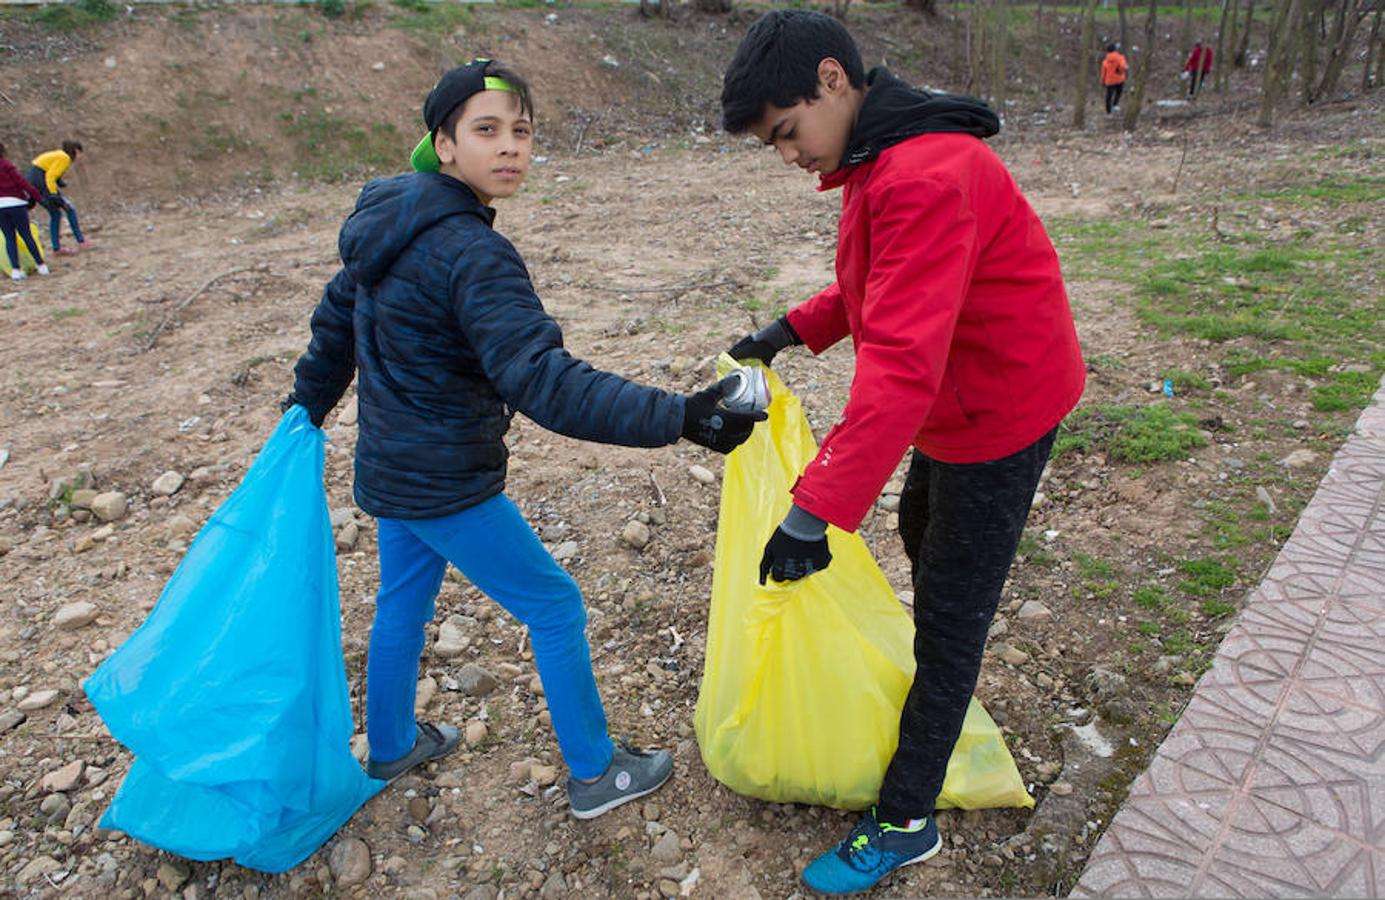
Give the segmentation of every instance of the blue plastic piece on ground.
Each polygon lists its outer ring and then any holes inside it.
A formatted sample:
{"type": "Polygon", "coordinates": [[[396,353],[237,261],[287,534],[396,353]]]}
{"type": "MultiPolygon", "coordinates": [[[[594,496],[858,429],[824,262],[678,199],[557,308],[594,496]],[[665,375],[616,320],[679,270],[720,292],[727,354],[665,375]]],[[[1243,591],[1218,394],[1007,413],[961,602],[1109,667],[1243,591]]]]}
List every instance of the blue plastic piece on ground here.
{"type": "Polygon", "coordinates": [[[267,872],[286,871],[313,853],[385,783],[367,777],[349,749],[353,729],[340,635],[340,614],[335,552],[322,480],[325,436],[297,405],[284,416],[235,492],[218,508],[194,540],[146,621],[89,678],[83,687],[113,736],[132,751],[136,759],[100,824],[177,855],[200,861],[232,857],[240,865],[267,872]]]}

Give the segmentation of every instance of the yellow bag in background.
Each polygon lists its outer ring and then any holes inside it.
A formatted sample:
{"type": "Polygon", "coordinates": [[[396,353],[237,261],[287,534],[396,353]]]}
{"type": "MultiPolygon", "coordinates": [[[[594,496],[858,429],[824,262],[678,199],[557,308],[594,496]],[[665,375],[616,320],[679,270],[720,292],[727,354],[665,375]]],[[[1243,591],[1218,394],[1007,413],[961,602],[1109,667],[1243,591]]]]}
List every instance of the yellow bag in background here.
{"type": "MultiPolygon", "coordinates": [[[[799,402],[771,369],[768,374],[772,395],[768,421],[727,458],[722,492],[704,673],[695,714],[695,727],[704,763],[715,778],[741,794],[777,802],[796,802],[859,810],[875,803],[886,767],[897,745],[900,712],[913,678],[913,624],[859,536],[827,528],[833,561],[827,570],[795,583],[758,585],[758,568],[765,543],[789,509],[791,485],[816,454],[816,445],[799,402]]],[[[1034,805],[996,725],[974,698],[947,772],[938,807],[974,808],[1034,805]]],[[[718,368],[724,375],[735,363],[723,353],[718,368]]]]}
{"type": "MultiPolygon", "coordinates": [[[[18,268],[28,274],[34,274],[37,270],[38,263],[32,256],[22,238],[16,234],[17,250],[20,258],[18,264],[9,258],[8,250],[0,241],[0,258],[4,259],[8,266],[7,271],[18,268]]],[[[42,254],[45,250],[37,224],[31,222],[29,227],[35,243],[42,254]]]]}

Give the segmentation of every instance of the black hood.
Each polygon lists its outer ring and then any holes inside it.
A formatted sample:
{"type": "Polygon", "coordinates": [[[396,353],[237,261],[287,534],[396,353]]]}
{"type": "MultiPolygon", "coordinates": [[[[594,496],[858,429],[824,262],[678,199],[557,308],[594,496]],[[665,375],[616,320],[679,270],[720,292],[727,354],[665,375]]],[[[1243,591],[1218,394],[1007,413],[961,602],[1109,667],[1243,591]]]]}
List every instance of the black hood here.
{"type": "Polygon", "coordinates": [[[925,133],[966,133],[982,139],[999,132],[1000,122],[994,111],[982,101],[966,96],[935,93],[912,87],[894,76],[882,66],[869,71],[866,79],[867,91],[842,162],[843,167],[854,166],[874,159],[885,149],[906,139],[925,133]]]}

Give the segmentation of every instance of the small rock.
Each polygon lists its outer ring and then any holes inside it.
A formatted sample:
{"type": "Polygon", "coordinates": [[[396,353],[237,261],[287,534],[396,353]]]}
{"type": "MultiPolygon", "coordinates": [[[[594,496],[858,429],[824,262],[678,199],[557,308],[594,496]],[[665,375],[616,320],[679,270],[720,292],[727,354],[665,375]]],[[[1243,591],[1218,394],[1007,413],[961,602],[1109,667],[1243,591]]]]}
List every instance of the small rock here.
{"type": "Polygon", "coordinates": [[[540,787],[545,787],[554,783],[557,778],[557,770],[555,766],[551,765],[533,765],[530,769],[530,776],[536,783],[540,787]]]}
{"type": "Polygon", "coordinates": [[[578,542],[574,540],[570,540],[562,543],[552,553],[553,559],[558,562],[564,562],[577,556],[580,548],[578,542]]]}
{"type": "Polygon", "coordinates": [[[700,465],[693,465],[688,469],[688,473],[692,479],[702,484],[711,484],[715,482],[716,478],[715,474],[710,470],[700,465]]]}
{"type": "Polygon", "coordinates": [[[433,649],[434,655],[444,659],[450,659],[463,655],[471,640],[466,629],[466,624],[462,616],[454,614],[449,616],[440,626],[438,636],[433,649]]]}
{"type": "Polygon", "coordinates": [[[1051,793],[1058,796],[1067,796],[1073,794],[1073,787],[1071,783],[1064,781],[1057,781],[1048,786],[1051,793]]]}
{"type": "Polygon", "coordinates": [[[359,407],[357,397],[353,395],[339,414],[337,420],[337,425],[348,426],[356,425],[358,419],[359,407]]]}
{"type": "Polygon", "coordinates": [[[15,877],[17,882],[21,885],[61,870],[62,865],[49,856],[39,856],[25,864],[19,871],[15,877]]]}
{"type": "Polygon", "coordinates": [[[473,747],[479,745],[488,735],[488,728],[485,723],[478,720],[474,720],[466,724],[464,734],[467,745],[473,747]]]}
{"type": "Polygon", "coordinates": [[[104,522],[117,521],[124,518],[128,511],[128,502],[126,496],[120,492],[111,491],[96,495],[91,502],[91,511],[104,522]]]}
{"type": "Polygon", "coordinates": [[[45,689],[32,692],[26,696],[17,703],[17,708],[22,711],[32,711],[45,708],[57,699],[59,691],[51,689],[45,689]]]}
{"type": "Polygon", "coordinates": [[[96,490],[88,488],[83,488],[72,491],[69,503],[72,509],[81,509],[90,510],[92,503],[99,494],[96,490]]]}
{"type": "Polygon", "coordinates": [[[540,897],[544,900],[555,900],[566,895],[568,890],[568,886],[561,870],[555,868],[544,881],[540,890],[540,897]]]}
{"type": "Polygon", "coordinates": [[[45,797],[40,804],[40,812],[53,823],[63,823],[71,810],[71,804],[67,796],[61,793],[52,793],[45,797]]]}
{"type": "Polygon", "coordinates": [[[176,891],[190,876],[190,869],[188,865],[180,860],[176,861],[166,861],[159,865],[155,876],[169,891],[176,891]]]}
{"type": "Polygon", "coordinates": [[[384,71],[385,67],[385,63],[381,61],[378,61],[372,64],[371,69],[378,72],[380,71],[384,71]]]}
{"type": "Polygon", "coordinates": [[[1196,678],[1192,673],[1185,671],[1181,671],[1175,675],[1170,679],[1173,684],[1184,686],[1193,686],[1196,682],[1196,678]]]}
{"type": "Polygon", "coordinates": [[[679,896],[681,888],[678,882],[667,878],[659,879],[658,885],[658,889],[661,896],[667,898],[673,898],[679,896]]]}
{"type": "Polygon", "coordinates": [[[349,522],[355,521],[354,509],[351,506],[334,508],[329,513],[329,522],[330,526],[333,530],[337,530],[349,522]]]}
{"type": "Polygon", "coordinates": [[[530,774],[533,767],[537,762],[532,759],[525,759],[516,762],[512,762],[509,767],[509,779],[511,783],[522,784],[530,781],[530,774]]]}
{"type": "Polygon", "coordinates": [[[644,548],[649,542],[651,535],[649,527],[637,520],[632,520],[626,525],[621,534],[621,540],[627,545],[638,550],[644,548]]]}
{"type": "Polygon", "coordinates": [[[427,833],[424,829],[417,825],[409,825],[405,832],[406,837],[409,842],[416,845],[421,844],[427,837],[427,833]]]}
{"type": "Polygon", "coordinates": [[[175,539],[191,537],[197,533],[199,526],[193,519],[181,514],[175,514],[167,520],[165,527],[169,537],[175,539]]]}
{"type": "Polygon", "coordinates": [[[371,851],[365,841],[355,837],[347,837],[338,841],[333,847],[329,855],[329,867],[338,888],[364,883],[372,872],[371,851]]]}
{"type": "Polygon", "coordinates": [[[1086,677],[1086,684],[1099,699],[1108,699],[1113,697],[1125,695],[1129,690],[1128,681],[1123,675],[1101,666],[1096,666],[1091,669],[1086,677]]]}
{"type": "Polygon", "coordinates": [[[656,842],[651,850],[651,855],[656,861],[671,864],[681,859],[682,851],[678,835],[670,829],[656,842]]]}
{"type": "Polygon", "coordinates": [[[70,763],[45,775],[41,781],[41,789],[47,793],[58,792],[64,793],[73,789],[79,783],[85,767],[84,760],[75,760],[70,763]]]}
{"type": "Polygon", "coordinates": [[[160,475],[152,484],[151,488],[154,493],[163,496],[171,496],[179,491],[185,482],[185,477],[180,473],[174,470],[169,470],[160,475]]]}
{"type": "Polygon", "coordinates": [[[1318,455],[1315,451],[1306,449],[1299,449],[1290,453],[1285,457],[1278,461],[1280,465],[1289,468],[1303,468],[1313,464],[1318,455]]]}
{"type": "Polygon", "coordinates": [[[498,894],[497,890],[493,885],[487,884],[482,884],[474,887],[465,895],[464,900],[496,900],[498,894]]]}
{"type": "Polygon", "coordinates": [[[353,521],[349,521],[335,534],[335,545],[338,551],[350,551],[355,548],[359,535],[359,526],[353,521]]]}
{"type": "Polygon", "coordinates": [[[651,801],[644,804],[642,811],[642,815],[646,821],[658,821],[660,817],[661,811],[660,807],[655,803],[651,801]]]}
{"type": "Polygon", "coordinates": [[[474,663],[466,663],[458,674],[457,679],[460,691],[470,696],[477,697],[482,697],[491,693],[498,686],[498,679],[481,665],[474,663]]]}
{"type": "Polygon", "coordinates": [[[894,512],[898,510],[900,505],[900,496],[897,494],[885,494],[878,500],[878,506],[883,510],[887,512],[894,512]]]}
{"type": "Polygon", "coordinates": [[[26,714],[16,710],[10,710],[0,714],[0,734],[3,734],[23,723],[27,718],[26,714]]]}
{"type": "Polygon", "coordinates": [[[418,796],[409,799],[408,806],[408,811],[410,816],[416,821],[421,823],[426,821],[431,811],[428,801],[425,797],[418,796]]]}
{"type": "Polygon", "coordinates": [[[1053,615],[1051,610],[1038,601],[1032,599],[1024,602],[1016,614],[1018,619],[1028,621],[1041,622],[1050,620],[1053,615]]]}
{"type": "Polygon", "coordinates": [[[437,691],[437,684],[434,678],[430,676],[426,676],[418,681],[416,692],[416,712],[423,712],[431,702],[437,691]]]}
{"type": "Polygon", "coordinates": [[[992,651],[996,657],[1013,666],[1018,666],[1029,660],[1029,654],[1004,642],[999,642],[993,646],[992,651]]]}
{"type": "Polygon", "coordinates": [[[83,627],[93,622],[96,618],[98,610],[95,605],[87,601],[76,601],[62,606],[53,617],[53,625],[60,630],[75,630],[83,627]]]}

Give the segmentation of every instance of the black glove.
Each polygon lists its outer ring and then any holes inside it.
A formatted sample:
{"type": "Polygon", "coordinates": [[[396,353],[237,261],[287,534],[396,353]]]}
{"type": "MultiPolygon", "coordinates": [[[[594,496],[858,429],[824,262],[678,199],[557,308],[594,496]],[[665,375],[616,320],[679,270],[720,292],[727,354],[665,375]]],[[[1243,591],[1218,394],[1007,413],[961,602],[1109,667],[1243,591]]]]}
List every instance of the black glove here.
{"type": "Polygon", "coordinates": [[[41,201],[45,209],[51,213],[61,212],[64,208],[64,203],[60,195],[50,194],[41,201]]]}
{"type": "Polygon", "coordinates": [[[826,535],[810,540],[802,539],[789,535],[781,524],[766,544],[759,571],[759,584],[766,585],[766,576],[772,576],[776,582],[795,581],[821,571],[828,567],[832,559],[826,535]]]}
{"type": "Polygon", "coordinates": [[[742,338],[727,351],[732,358],[738,361],[757,359],[769,367],[778,351],[789,346],[802,343],[801,339],[789,324],[786,316],[782,317],[761,330],[742,338]]]}
{"type": "Polygon", "coordinates": [[[321,428],[327,412],[317,413],[297,399],[295,395],[291,393],[280,402],[280,408],[281,412],[286,413],[295,405],[303,405],[308,414],[310,420],[315,427],[321,428]]]}
{"type": "Polygon", "coordinates": [[[720,453],[728,453],[749,438],[755,424],[768,418],[766,412],[733,412],[718,404],[724,397],[725,384],[732,379],[727,378],[696,393],[685,396],[685,407],[682,437],[720,453]]]}

